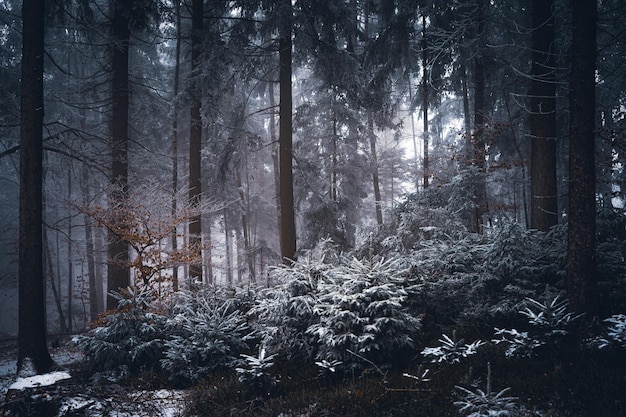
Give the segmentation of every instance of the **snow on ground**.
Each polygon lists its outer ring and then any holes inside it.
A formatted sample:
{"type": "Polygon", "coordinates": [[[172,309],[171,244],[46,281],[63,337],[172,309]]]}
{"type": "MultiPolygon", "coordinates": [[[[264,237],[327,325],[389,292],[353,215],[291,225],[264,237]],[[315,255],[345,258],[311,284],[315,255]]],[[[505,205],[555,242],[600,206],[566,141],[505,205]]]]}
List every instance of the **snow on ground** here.
{"type": "MultiPolygon", "coordinates": [[[[93,395],[92,390],[85,388],[79,393],[75,393],[62,400],[58,416],[76,415],[95,416],[107,415],[117,417],[182,417],[187,401],[186,391],[176,390],[158,390],[154,391],[132,390],[126,390],[108,395],[93,395]]],[[[16,372],[16,362],[17,356],[16,341],[10,342],[0,342],[0,407],[9,389],[14,390],[46,386],[71,377],[70,373],[58,371],[43,375],[27,376],[19,378],[16,372]]],[[[52,357],[56,364],[63,368],[85,360],[83,354],[72,347],[63,346],[50,351],[52,357]]]]}
{"type": "Polygon", "coordinates": [[[57,382],[65,379],[69,379],[72,377],[69,373],[60,371],[56,371],[50,373],[32,376],[24,378],[18,378],[13,384],[9,386],[8,390],[23,390],[29,388],[33,388],[37,387],[53,385],[57,382]]]}
{"type": "MultiPolygon", "coordinates": [[[[12,343],[8,342],[3,342],[0,346],[0,398],[3,398],[10,386],[18,381],[17,370],[16,366],[17,354],[16,341],[12,343]]],[[[52,349],[50,353],[53,360],[62,368],[67,366],[84,360],[83,354],[77,350],[66,347],[60,347],[62,348],[52,349]]]]}
{"type": "Polygon", "coordinates": [[[59,416],[74,415],[96,416],[105,415],[120,417],[176,417],[183,416],[186,401],[187,401],[185,392],[176,390],[159,390],[155,391],[136,391],[124,399],[118,398],[99,398],[83,395],[75,396],[64,400],[59,411],[59,416]]]}

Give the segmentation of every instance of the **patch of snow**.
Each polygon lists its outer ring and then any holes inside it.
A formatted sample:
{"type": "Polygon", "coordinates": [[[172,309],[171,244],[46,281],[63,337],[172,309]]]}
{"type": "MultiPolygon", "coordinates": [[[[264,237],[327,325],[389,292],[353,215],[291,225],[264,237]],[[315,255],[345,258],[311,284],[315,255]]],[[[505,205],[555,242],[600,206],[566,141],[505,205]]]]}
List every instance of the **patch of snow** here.
{"type": "Polygon", "coordinates": [[[49,373],[40,375],[35,375],[30,377],[24,378],[18,378],[13,384],[9,386],[8,390],[22,390],[28,388],[33,388],[41,386],[47,386],[52,385],[61,380],[69,379],[72,377],[69,373],[61,371],[57,371],[49,373]]]}

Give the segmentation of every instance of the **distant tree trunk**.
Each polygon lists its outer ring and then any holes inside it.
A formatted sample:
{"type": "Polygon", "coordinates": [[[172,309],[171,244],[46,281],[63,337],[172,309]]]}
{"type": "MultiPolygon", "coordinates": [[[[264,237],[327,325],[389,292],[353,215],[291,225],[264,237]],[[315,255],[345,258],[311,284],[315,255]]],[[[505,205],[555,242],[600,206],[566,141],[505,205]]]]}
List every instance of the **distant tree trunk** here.
{"type": "Polygon", "coordinates": [[[206,279],[205,280],[207,284],[214,284],[214,278],[212,258],[212,218],[211,214],[207,214],[203,222],[205,226],[203,235],[205,240],[204,248],[205,252],[206,279]]]}
{"type": "Polygon", "coordinates": [[[228,209],[224,207],[223,212],[224,225],[225,243],[226,272],[226,279],[228,287],[232,287],[233,282],[232,259],[232,252],[231,235],[229,226],[228,215],[228,209]]]}
{"type": "Polygon", "coordinates": [[[333,118],[332,151],[331,160],[331,187],[330,192],[332,201],[337,203],[338,199],[338,159],[338,141],[337,122],[336,115],[334,115],[333,118]]]}
{"type": "MultiPolygon", "coordinates": [[[[98,290],[96,283],[96,274],[94,249],[93,226],[93,219],[88,215],[84,213],[85,231],[85,239],[87,263],[87,268],[89,292],[89,299],[90,321],[93,322],[97,319],[97,315],[100,313],[98,297],[99,297],[98,290]]],[[[82,170],[81,189],[83,200],[83,206],[88,208],[90,197],[88,183],[89,178],[87,166],[83,165],[82,170]]]]}
{"type": "Polygon", "coordinates": [[[415,192],[419,191],[419,177],[418,173],[419,171],[418,152],[416,132],[415,125],[414,114],[413,99],[413,95],[411,83],[411,74],[409,74],[407,78],[408,78],[408,82],[409,102],[411,103],[410,112],[411,129],[412,137],[412,141],[414,154],[415,184],[415,192]]]}
{"type": "Polygon", "coordinates": [[[423,94],[423,141],[424,139],[423,148],[423,185],[424,189],[428,188],[430,175],[429,166],[429,137],[428,114],[428,57],[426,31],[426,16],[422,15],[422,54],[423,76],[422,82],[423,94]]]}
{"type": "Polygon", "coordinates": [[[251,282],[256,282],[254,259],[251,247],[250,232],[249,217],[249,207],[247,194],[244,190],[244,187],[241,176],[240,167],[238,167],[237,174],[237,183],[239,192],[241,211],[241,220],[243,236],[244,255],[247,263],[249,275],[251,282]]]}
{"type": "Polygon", "coordinates": [[[277,140],[276,130],[275,111],[276,105],[274,91],[274,83],[272,79],[268,84],[268,91],[270,102],[270,106],[271,110],[270,115],[270,138],[272,145],[272,157],[274,172],[274,178],[275,196],[277,219],[277,229],[280,230],[281,226],[280,194],[280,176],[279,153],[280,146],[277,140]]]}
{"type": "MultiPolygon", "coordinates": [[[[114,0],[113,6],[112,37],[113,35],[112,84],[112,178],[113,190],[110,197],[113,206],[127,203],[128,195],[128,136],[129,114],[129,42],[130,38],[129,17],[122,11],[121,0],[114,0]]],[[[121,240],[114,233],[109,233],[108,254],[108,273],[107,282],[109,291],[117,291],[130,285],[129,252],[128,242],[121,240]]],[[[117,300],[111,296],[107,296],[107,309],[111,310],[117,308],[117,300]]]]}
{"type": "Polygon", "coordinates": [[[21,370],[27,358],[31,360],[36,372],[40,374],[48,372],[54,366],[46,344],[45,284],[43,266],[43,120],[44,110],[43,87],[44,27],[45,2],[40,0],[22,2],[22,13],[23,23],[22,36],[20,150],[19,251],[18,259],[19,277],[19,301],[18,348],[17,371],[21,370]]]}
{"type": "Polygon", "coordinates": [[[296,259],[296,232],[294,203],[292,162],[293,154],[292,115],[292,26],[291,17],[292,11],[291,0],[282,0],[281,6],[285,8],[284,21],[279,30],[279,49],[280,71],[279,75],[280,91],[279,154],[280,176],[280,207],[281,217],[280,232],[281,254],[284,264],[291,264],[296,259]]]}
{"type": "Polygon", "coordinates": [[[471,120],[470,105],[468,87],[468,76],[466,67],[462,66],[461,70],[462,82],[462,97],[464,120],[464,124],[465,134],[468,138],[471,134],[471,120]]]}
{"type": "Polygon", "coordinates": [[[60,281],[57,286],[56,278],[52,262],[52,256],[47,232],[45,226],[43,230],[44,266],[44,270],[47,270],[47,274],[55,303],[59,316],[59,329],[60,333],[67,333],[66,321],[60,292],[60,281]]]}
{"type": "Polygon", "coordinates": [[[527,182],[527,171],[526,165],[523,154],[518,142],[517,137],[513,123],[513,119],[510,110],[509,102],[508,97],[508,93],[505,92],[503,96],[504,96],[504,101],[507,112],[511,133],[512,142],[515,148],[521,165],[522,175],[522,204],[524,219],[524,225],[529,228],[529,223],[527,205],[527,194],[526,190],[527,182]]]}
{"type": "Polygon", "coordinates": [[[597,4],[595,0],[573,1],[573,18],[572,57],[570,81],[570,98],[569,197],[568,229],[567,278],[567,292],[571,308],[575,311],[588,313],[588,317],[595,315],[598,310],[595,244],[595,216],[596,210],[595,197],[595,96],[596,40],[597,4]]]}
{"type": "Polygon", "coordinates": [[[532,0],[532,34],[531,107],[531,228],[546,231],[558,223],[556,168],[556,100],[555,53],[554,49],[555,39],[553,0],[532,0]]]}
{"type": "MultiPolygon", "coordinates": [[[[178,180],[178,100],[180,69],[181,41],[182,34],[181,21],[181,7],[180,0],[174,0],[177,30],[176,39],[175,64],[173,95],[174,102],[173,106],[172,129],[172,210],[172,218],[175,218],[177,210],[178,180]]],[[[173,292],[179,291],[178,265],[174,265],[172,269],[172,282],[173,292]]],[[[178,232],[175,227],[171,237],[172,250],[175,254],[178,247],[178,232]]]]}
{"type": "Polygon", "coordinates": [[[379,172],[376,147],[376,137],[374,131],[372,111],[368,111],[368,133],[370,145],[370,150],[372,162],[372,176],[374,192],[376,218],[378,226],[382,226],[383,222],[382,209],[382,200],[379,182],[379,172]]]}
{"type": "MultiPolygon", "coordinates": [[[[202,190],[201,181],[201,157],[202,123],[200,110],[201,104],[199,93],[195,92],[191,107],[191,113],[189,147],[189,204],[192,206],[198,206],[200,202],[202,190]]],[[[192,56],[191,67],[192,73],[195,73],[200,64],[200,57],[203,26],[203,0],[192,0],[192,21],[191,52],[192,56]]],[[[189,266],[189,274],[192,281],[202,281],[202,252],[201,248],[202,244],[202,237],[201,216],[197,215],[190,221],[188,230],[190,247],[192,247],[198,260],[197,262],[192,262],[189,266]]]]}
{"type": "MultiPolygon", "coordinates": [[[[73,229],[72,220],[73,216],[68,217],[67,245],[68,257],[68,294],[67,329],[70,334],[73,330],[73,276],[72,245],[72,237],[73,229]]],[[[68,201],[71,201],[72,195],[72,172],[71,168],[68,172],[68,196],[67,194],[68,201]]]]}

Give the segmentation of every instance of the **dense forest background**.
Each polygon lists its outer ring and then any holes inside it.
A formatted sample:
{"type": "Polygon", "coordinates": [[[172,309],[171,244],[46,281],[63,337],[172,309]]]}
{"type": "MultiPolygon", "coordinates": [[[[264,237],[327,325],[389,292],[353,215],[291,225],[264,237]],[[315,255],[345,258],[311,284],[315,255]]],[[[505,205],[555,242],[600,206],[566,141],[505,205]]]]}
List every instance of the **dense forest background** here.
{"type": "MultiPolygon", "coordinates": [[[[314,415],[371,415],[361,400],[366,397],[386,415],[406,415],[417,404],[448,416],[454,404],[462,415],[491,410],[515,415],[620,415],[625,409],[619,394],[625,383],[618,358],[626,345],[626,176],[626,5],[623,1],[351,0],[34,0],[27,2],[0,0],[0,182],[0,339],[18,338],[18,371],[29,357],[39,374],[53,367],[46,342],[70,333],[89,361],[88,381],[200,387],[192,408],[204,416],[243,406],[242,414],[292,393],[314,415]],[[492,364],[497,385],[516,388],[527,405],[492,388],[492,364]],[[351,406],[333,406],[340,382],[356,384],[337,401],[351,406]],[[317,397],[305,397],[307,381],[316,381],[317,397]],[[406,396],[406,404],[379,401],[396,395],[406,396]],[[315,402],[327,394],[328,405],[315,402]]],[[[282,415],[284,402],[267,415],[282,415]]]]}
{"type": "MultiPolygon", "coordinates": [[[[568,292],[575,310],[598,313],[598,297],[603,296],[604,317],[617,311],[624,301],[618,289],[624,281],[624,208],[626,8],[620,0],[599,2],[593,18],[576,12],[569,1],[388,1],[366,0],[324,1],[125,1],[51,0],[45,2],[43,75],[42,256],[48,333],[61,334],[87,328],[101,313],[118,305],[108,291],[133,286],[154,288],[162,298],[179,290],[211,286],[260,288],[278,285],[270,270],[279,264],[293,265],[321,253],[382,260],[419,252],[415,266],[442,242],[467,255],[513,231],[520,236],[554,238],[561,250],[550,279],[536,281],[568,292]],[[573,36],[586,22],[595,36],[573,36]],[[584,90],[585,74],[593,74],[593,91],[584,90]],[[591,126],[581,114],[592,114],[591,126]]],[[[24,110],[21,2],[0,1],[1,88],[0,120],[1,238],[0,271],[2,338],[17,334],[18,254],[20,206],[20,99],[24,110]]],[[[524,249],[513,243],[481,257],[482,268],[502,280],[514,275],[516,260],[503,270],[490,270],[489,261],[499,264],[524,249]]],[[[533,257],[531,249],[518,255],[533,257]]]]}

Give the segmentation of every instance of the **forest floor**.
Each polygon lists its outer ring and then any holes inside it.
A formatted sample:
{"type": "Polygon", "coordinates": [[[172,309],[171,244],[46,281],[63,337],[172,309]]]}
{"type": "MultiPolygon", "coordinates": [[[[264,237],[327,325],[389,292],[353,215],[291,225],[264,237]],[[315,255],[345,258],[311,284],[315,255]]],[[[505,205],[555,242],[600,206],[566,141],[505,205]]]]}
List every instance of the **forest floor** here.
{"type": "Polygon", "coordinates": [[[154,417],[200,416],[313,417],[442,417],[463,415],[453,403],[459,399],[459,385],[473,391],[493,389],[493,397],[505,388],[511,388],[501,394],[525,405],[515,413],[498,415],[523,417],[626,416],[626,363],[621,352],[583,354],[564,349],[533,360],[513,361],[496,357],[491,351],[476,355],[460,366],[439,366],[432,364],[428,382],[417,382],[405,374],[421,375],[422,369],[410,365],[401,370],[369,369],[362,376],[354,378],[332,375],[320,376],[318,367],[276,363],[275,373],[280,381],[271,388],[252,389],[244,387],[233,373],[214,376],[186,389],[173,389],[162,377],[148,373],[132,379],[123,384],[95,385],[89,379],[86,361],[82,354],[66,343],[50,349],[53,360],[72,377],[50,385],[21,390],[9,389],[16,381],[16,341],[0,342],[0,416],[72,417],[78,416],[154,417]],[[493,373],[493,380],[487,388],[486,374],[493,373]]]}
{"type": "Polygon", "coordinates": [[[81,352],[67,343],[63,343],[59,346],[50,348],[51,356],[60,369],[70,374],[71,378],[57,381],[47,386],[46,377],[41,377],[39,383],[36,379],[28,389],[12,389],[27,378],[19,378],[16,374],[17,340],[0,341],[0,407],[0,416],[7,417],[14,416],[55,417],[84,416],[148,417],[175,417],[184,415],[187,399],[185,390],[161,389],[144,389],[140,386],[102,385],[91,384],[85,371],[85,359],[81,352]],[[31,387],[40,384],[38,387],[31,387]]]}

